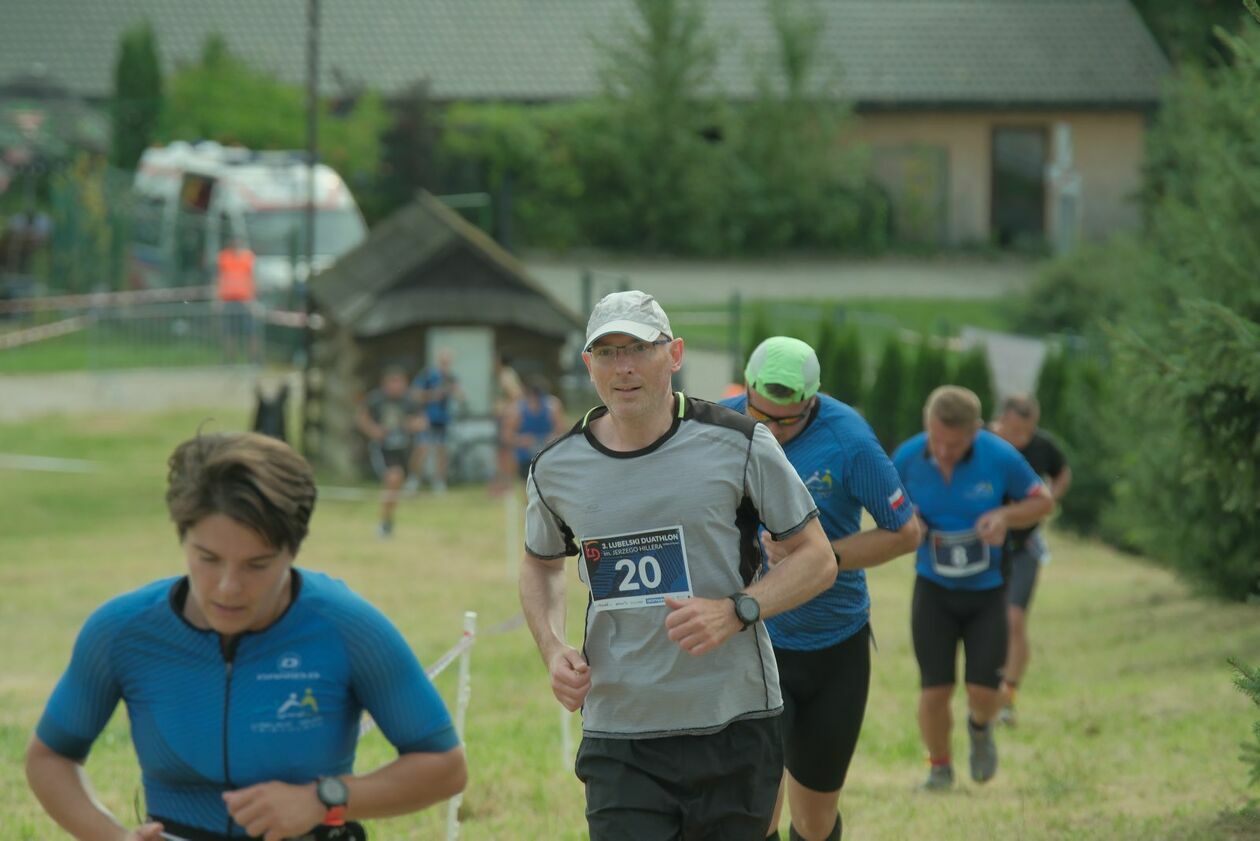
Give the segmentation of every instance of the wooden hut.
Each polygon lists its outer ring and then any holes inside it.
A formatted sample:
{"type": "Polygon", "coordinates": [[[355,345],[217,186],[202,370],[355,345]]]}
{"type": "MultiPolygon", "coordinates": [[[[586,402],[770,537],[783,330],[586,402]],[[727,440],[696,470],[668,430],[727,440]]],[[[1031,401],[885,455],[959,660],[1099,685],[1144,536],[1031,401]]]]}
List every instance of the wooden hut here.
{"type": "Polygon", "coordinates": [[[452,427],[452,454],[457,460],[459,447],[480,444],[484,451],[493,438],[494,370],[496,359],[507,358],[518,371],[543,374],[554,384],[579,352],[583,321],[529,277],[521,263],[484,233],[432,195],[424,194],[377,225],[362,244],[312,280],[312,312],[318,316],[311,340],[311,365],[307,376],[305,428],[307,454],[316,464],[342,477],[361,476],[366,463],[365,444],[355,425],[355,415],[366,393],[377,385],[386,365],[401,364],[413,374],[431,362],[438,350],[449,349],[466,398],[452,427]]]}

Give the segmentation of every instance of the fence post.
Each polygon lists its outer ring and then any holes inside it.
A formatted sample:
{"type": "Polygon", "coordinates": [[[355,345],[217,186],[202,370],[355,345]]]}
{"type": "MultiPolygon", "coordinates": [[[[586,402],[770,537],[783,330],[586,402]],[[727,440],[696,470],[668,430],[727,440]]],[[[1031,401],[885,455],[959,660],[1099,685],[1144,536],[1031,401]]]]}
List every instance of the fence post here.
{"type": "MultiPolygon", "coordinates": [[[[460,655],[459,679],[456,703],[455,728],[461,743],[465,742],[465,725],[466,713],[471,694],[470,679],[472,646],[468,645],[460,655]]],[[[455,841],[459,834],[459,808],[462,802],[462,792],[451,798],[448,804],[447,826],[446,841],[455,841]]],[[[477,612],[467,611],[464,615],[464,638],[475,639],[477,612]]]]}

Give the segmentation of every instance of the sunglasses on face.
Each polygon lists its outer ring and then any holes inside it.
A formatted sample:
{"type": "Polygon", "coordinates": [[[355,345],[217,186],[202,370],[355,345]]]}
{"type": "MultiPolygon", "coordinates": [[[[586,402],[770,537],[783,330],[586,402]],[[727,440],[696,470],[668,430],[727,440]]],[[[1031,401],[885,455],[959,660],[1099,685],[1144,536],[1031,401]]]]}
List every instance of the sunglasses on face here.
{"type": "Polygon", "coordinates": [[[748,415],[758,422],[768,424],[773,423],[783,427],[790,427],[798,424],[809,416],[809,407],[805,411],[796,415],[778,416],[768,414],[756,408],[749,398],[746,405],[748,415]]]}

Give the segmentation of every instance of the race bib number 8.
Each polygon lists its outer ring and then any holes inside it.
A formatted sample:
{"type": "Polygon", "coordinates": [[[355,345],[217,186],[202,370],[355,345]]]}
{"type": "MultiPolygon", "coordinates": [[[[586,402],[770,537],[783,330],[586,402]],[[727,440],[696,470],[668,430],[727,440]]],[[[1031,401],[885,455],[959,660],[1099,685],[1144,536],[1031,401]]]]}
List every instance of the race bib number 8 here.
{"type": "Polygon", "coordinates": [[[933,568],[934,572],[942,577],[955,578],[967,577],[978,574],[988,569],[990,561],[990,554],[987,547],[973,529],[959,532],[948,532],[934,531],[930,533],[933,568]]]}
{"type": "Polygon", "coordinates": [[[663,605],[666,596],[684,598],[692,596],[689,571],[681,527],[676,526],[641,532],[624,534],[582,540],[581,547],[586,581],[591,591],[593,608],[598,611],[663,605]]]}

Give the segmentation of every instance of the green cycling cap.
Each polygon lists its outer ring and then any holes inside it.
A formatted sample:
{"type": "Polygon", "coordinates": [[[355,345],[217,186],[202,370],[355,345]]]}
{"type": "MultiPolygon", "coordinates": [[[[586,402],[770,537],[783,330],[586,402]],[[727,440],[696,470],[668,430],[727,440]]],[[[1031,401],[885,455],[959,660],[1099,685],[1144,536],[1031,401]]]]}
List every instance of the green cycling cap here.
{"type": "Polygon", "coordinates": [[[744,373],[747,386],[762,396],[778,404],[787,404],[805,401],[815,395],[820,387],[820,366],[816,353],[807,343],[795,338],[784,336],[776,336],[767,339],[755,348],[748,360],[744,373]],[[779,386],[772,390],[768,386],[779,386]]]}

